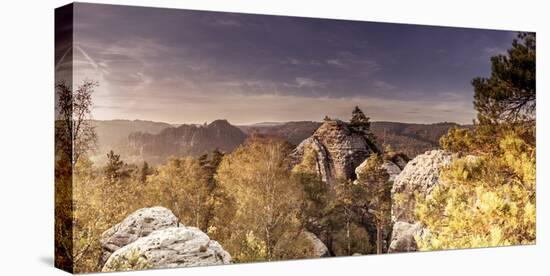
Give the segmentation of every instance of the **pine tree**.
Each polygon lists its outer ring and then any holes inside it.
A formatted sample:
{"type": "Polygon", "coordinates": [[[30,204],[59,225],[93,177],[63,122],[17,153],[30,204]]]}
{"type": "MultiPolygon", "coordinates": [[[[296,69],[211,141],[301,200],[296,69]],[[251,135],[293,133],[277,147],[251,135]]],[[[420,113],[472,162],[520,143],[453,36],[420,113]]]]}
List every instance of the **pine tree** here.
{"type": "Polygon", "coordinates": [[[358,106],[355,106],[354,110],[353,110],[349,125],[353,128],[360,132],[369,133],[370,131],[370,118],[366,117],[365,115],[358,106]]]}
{"type": "Polygon", "coordinates": [[[112,149],[107,155],[107,164],[104,169],[104,176],[107,182],[107,183],[112,184],[116,182],[121,176],[122,174],[122,170],[124,163],[121,159],[120,161],[120,155],[117,154],[116,155],[112,149]]]}
{"type": "Polygon", "coordinates": [[[488,78],[477,77],[472,82],[475,92],[474,101],[474,105],[478,113],[478,121],[481,123],[494,124],[506,122],[509,123],[534,119],[536,104],[536,37],[535,33],[519,33],[516,39],[513,40],[512,47],[507,51],[507,55],[498,55],[491,58],[492,68],[491,76],[488,78]]]}
{"type": "Polygon", "coordinates": [[[148,176],[152,174],[152,170],[149,166],[149,164],[145,161],[144,161],[139,171],[139,179],[141,183],[145,183],[148,176]]]}

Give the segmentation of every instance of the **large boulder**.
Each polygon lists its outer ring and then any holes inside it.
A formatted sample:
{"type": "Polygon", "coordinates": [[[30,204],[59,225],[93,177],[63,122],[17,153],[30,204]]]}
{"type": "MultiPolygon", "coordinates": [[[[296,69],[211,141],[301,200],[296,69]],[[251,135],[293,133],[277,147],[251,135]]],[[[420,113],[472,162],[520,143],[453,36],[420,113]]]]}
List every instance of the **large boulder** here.
{"type": "Polygon", "coordinates": [[[117,250],[109,257],[102,270],[104,272],[135,269],[156,268],[191,267],[198,266],[228,264],[231,262],[231,256],[222,247],[217,241],[210,240],[208,236],[197,228],[193,227],[173,227],[154,231],[146,237],[142,237],[131,243],[117,250]]]}
{"type": "Polygon", "coordinates": [[[414,236],[421,234],[423,228],[417,223],[413,224],[401,221],[399,221],[394,224],[392,232],[392,236],[388,250],[388,253],[399,252],[406,252],[417,251],[417,244],[414,236]]]}
{"type": "Polygon", "coordinates": [[[415,196],[418,195],[425,197],[432,191],[433,187],[439,183],[439,177],[441,169],[451,164],[452,155],[442,150],[433,150],[417,156],[413,160],[409,161],[403,170],[395,179],[392,188],[392,196],[394,203],[392,206],[392,219],[394,222],[399,221],[403,221],[411,223],[415,223],[414,218],[415,196]]]}
{"type": "Polygon", "coordinates": [[[129,215],[121,222],[115,225],[103,233],[100,239],[100,243],[102,250],[99,262],[101,268],[113,252],[135,241],[141,237],[144,237],[152,233],[153,231],[178,226],[179,220],[169,209],[158,206],[156,207],[146,208],[140,209],[129,215]]]}
{"type": "Polygon", "coordinates": [[[442,168],[449,166],[452,160],[452,155],[442,150],[433,150],[417,156],[413,160],[409,161],[401,173],[395,178],[392,188],[392,220],[393,224],[392,236],[388,252],[408,252],[417,250],[417,245],[414,236],[422,232],[421,225],[416,222],[414,217],[414,213],[416,202],[416,196],[428,197],[433,189],[440,182],[440,173],[442,168]]]}
{"type": "Polygon", "coordinates": [[[293,154],[293,158],[297,164],[301,159],[306,148],[311,147],[317,154],[317,168],[322,177],[329,185],[333,185],[337,179],[356,179],[355,169],[358,166],[373,153],[379,152],[375,145],[370,139],[368,134],[355,128],[344,122],[339,120],[325,120],[321,126],[314,132],[312,136],[300,143],[293,154]]]}
{"type": "Polygon", "coordinates": [[[391,161],[385,161],[382,166],[387,172],[389,176],[389,178],[388,180],[392,182],[395,181],[396,177],[401,173],[401,168],[395,163],[391,161]]]}
{"type": "Polygon", "coordinates": [[[314,234],[308,231],[303,232],[307,240],[310,241],[313,248],[313,256],[316,257],[326,257],[330,256],[329,250],[328,249],[326,245],[314,234]]]}

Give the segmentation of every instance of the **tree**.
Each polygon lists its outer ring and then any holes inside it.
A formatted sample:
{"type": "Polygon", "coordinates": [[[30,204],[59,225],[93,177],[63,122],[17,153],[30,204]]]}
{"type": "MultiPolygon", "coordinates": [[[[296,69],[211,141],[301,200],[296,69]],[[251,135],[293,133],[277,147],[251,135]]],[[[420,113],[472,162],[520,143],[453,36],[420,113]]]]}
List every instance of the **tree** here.
{"type": "Polygon", "coordinates": [[[207,181],[207,176],[201,166],[199,160],[189,157],[183,158],[171,158],[165,164],[158,167],[156,173],[147,178],[147,182],[146,189],[152,200],[151,205],[157,205],[164,206],[172,210],[175,214],[181,220],[183,224],[200,228],[204,232],[208,231],[202,222],[207,213],[208,207],[209,192],[207,181]]]}
{"type": "Polygon", "coordinates": [[[220,227],[226,223],[226,221],[234,216],[233,199],[228,194],[226,190],[219,183],[215,177],[219,166],[225,154],[217,149],[213,150],[209,159],[207,155],[199,157],[199,161],[206,177],[207,191],[208,195],[205,214],[201,223],[201,228],[207,229],[208,234],[215,238],[223,239],[222,235],[227,234],[222,231],[218,231],[218,227],[220,227]]]}
{"type": "Polygon", "coordinates": [[[369,133],[370,131],[370,118],[366,117],[359,107],[355,106],[354,110],[352,112],[352,116],[349,123],[350,127],[362,132],[369,133]]]}
{"type": "Polygon", "coordinates": [[[341,179],[335,189],[336,193],[336,201],[337,201],[335,209],[339,209],[342,210],[343,220],[344,218],[345,236],[345,245],[346,251],[345,255],[351,255],[355,252],[352,251],[352,239],[351,234],[353,219],[355,215],[355,209],[359,203],[359,205],[363,205],[365,203],[360,201],[365,197],[366,191],[362,185],[355,185],[351,180],[341,179]],[[361,200],[357,203],[356,199],[361,200]]]}
{"type": "Polygon", "coordinates": [[[96,147],[97,136],[91,119],[92,101],[92,95],[95,88],[99,85],[97,81],[86,80],[73,91],[71,87],[65,82],[60,82],[56,84],[57,107],[56,130],[56,145],[58,151],[62,151],[68,156],[70,156],[72,164],[75,165],[80,157],[96,147]]]}
{"type": "Polygon", "coordinates": [[[106,180],[107,183],[112,185],[113,184],[122,176],[122,169],[124,165],[124,161],[120,160],[120,155],[115,154],[112,149],[107,155],[107,164],[104,168],[104,176],[106,180]]]}
{"type": "MultiPolygon", "coordinates": [[[[224,157],[219,167],[216,177],[217,181],[226,189],[235,202],[237,211],[234,219],[230,225],[232,234],[229,240],[223,243],[234,256],[238,256],[249,248],[243,246],[242,240],[251,239],[250,235],[254,235],[255,244],[260,244],[259,248],[265,247],[265,260],[272,260],[282,258],[277,253],[277,247],[281,251],[278,245],[284,235],[289,240],[298,238],[301,231],[298,219],[300,188],[291,178],[288,158],[291,149],[288,143],[270,138],[264,138],[256,136],[248,140],[230,154],[224,157]]],[[[256,257],[262,255],[258,253],[256,257]]]]}
{"type": "Polygon", "coordinates": [[[87,250],[81,251],[75,244],[75,223],[72,219],[77,206],[73,198],[73,184],[74,172],[79,159],[89,151],[95,149],[96,134],[91,122],[92,92],[97,83],[90,81],[86,81],[74,91],[66,82],[58,82],[55,86],[56,94],[55,115],[55,238],[56,266],[69,270],[74,270],[73,264],[78,263],[82,257],[81,252],[87,252],[87,250]]]}
{"type": "Polygon", "coordinates": [[[366,206],[368,212],[373,215],[374,220],[376,227],[376,242],[377,254],[381,254],[383,252],[382,237],[384,228],[388,227],[391,215],[391,183],[389,180],[389,175],[383,166],[384,162],[383,158],[377,154],[372,154],[366,161],[365,165],[361,167],[358,173],[357,184],[365,187],[363,189],[367,191],[365,194],[366,206]]]}
{"type": "Polygon", "coordinates": [[[535,34],[521,32],[513,42],[507,56],[501,55],[492,58],[492,72],[490,78],[477,78],[472,82],[475,92],[474,105],[479,114],[472,128],[453,128],[440,140],[441,146],[445,149],[459,154],[457,159],[441,173],[439,184],[433,189],[428,198],[418,198],[415,210],[415,216],[428,230],[426,235],[417,238],[420,250],[480,247],[535,243],[535,228],[536,209],[535,204],[536,149],[535,138],[535,34]]]}
{"type": "Polygon", "coordinates": [[[300,186],[303,194],[301,202],[301,210],[300,214],[302,218],[302,222],[307,230],[319,235],[324,231],[326,231],[326,227],[324,220],[328,213],[330,198],[330,188],[328,184],[322,180],[322,176],[318,170],[317,157],[317,153],[310,147],[305,147],[302,161],[292,169],[292,177],[300,186]]]}
{"type": "Polygon", "coordinates": [[[421,250],[430,250],[528,244],[534,243],[536,238],[535,175],[536,177],[535,148],[524,142],[516,133],[510,133],[499,141],[500,152],[495,155],[467,156],[457,160],[448,168],[442,172],[440,182],[432,191],[429,198],[418,198],[415,214],[419,222],[427,227],[429,235],[416,238],[421,250]]]}
{"type": "Polygon", "coordinates": [[[472,82],[475,91],[474,100],[474,107],[477,112],[477,118],[474,122],[473,128],[454,128],[439,140],[441,145],[444,149],[463,153],[486,154],[497,154],[499,150],[499,141],[510,132],[516,133],[527,143],[534,146],[536,141],[535,134],[536,88],[536,37],[534,33],[519,33],[512,43],[512,47],[507,51],[507,55],[499,55],[491,58],[492,72],[489,78],[477,77],[472,82]]]}
{"type": "Polygon", "coordinates": [[[141,183],[145,183],[148,176],[153,174],[153,170],[152,169],[149,165],[148,162],[144,161],[139,171],[139,179],[141,183]]]}
{"type": "Polygon", "coordinates": [[[101,234],[135,210],[146,206],[152,195],[145,193],[136,166],[125,164],[118,154],[111,151],[108,155],[108,161],[104,167],[96,169],[88,158],[84,156],[80,158],[73,172],[73,190],[72,199],[74,206],[71,216],[73,223],[73,241],[74,268],[75,272],[86,272],[97,271],[102,268],[97,266],[101,253],[101,247],[99,241],[101,234]]]}
{"type": "Polygon", "coordinates": [[[474,105],[478,113],[478,119],[480,123],[495,124],[506,122],[508,123],[534,119],[536,104],[536,37],[535,33],[519,33],[516,39],[513,39],[512,48],[507,51],[507,55],[498,55],[491,58],[492,68],[491,76],[487,78],[480,77],[476,78],[472,81],[475,93],[474,100],[474,105]]]}

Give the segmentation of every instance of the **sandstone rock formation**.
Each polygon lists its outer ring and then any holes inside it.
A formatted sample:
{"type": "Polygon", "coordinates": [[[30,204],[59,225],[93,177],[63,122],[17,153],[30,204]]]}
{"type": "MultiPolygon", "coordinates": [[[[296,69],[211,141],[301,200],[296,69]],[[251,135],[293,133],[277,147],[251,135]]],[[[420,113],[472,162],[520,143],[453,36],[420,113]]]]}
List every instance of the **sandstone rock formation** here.
{"type": "Polygon", "coordinates": [[[414,237],[422,233],[422,227],[417,223],[413,224],[401,221],[399,221],[394,224],[392,232],[392,236],[388,250],[388,252],[406,252],[417,251],[417,244],[414,237]]]}
{"type": "Polygon", "coordinates": [[[229,264],[231,261],[231,256],[215,241],[210,240],[208,236],[197,228],[193,227],[173,227],[154,231],[146,237],[143,237],[123,247],[116,251],[110,256],[102,270],[103,272],[120,270],[120,268],[134,268],[136,265],[140,268],[160,268],[189,267],[210,265],[229,264]]]}
{"type": "Polygon", "coordinates": [[[176,127],[167,128],[156,134],[152,134],[139,132],[131,133],[128,137],[129,156],[139,156],[143,159],[151,163],[161,163],[170,156],[196,156],[217,149],[227,152],[231,151],[242,143],[246,138],[246,134],[236,127],[232,125],[226,120],[216,120],[207,125],[183,125],[176,127]]]}
{"type": "Polygon", "coordinates": [[[386,170],[389,175],[389,181],[395,181],[396,177],[401,173],[401,169],[398,165],[391,161],[385,161],[382,167],[386,169],[386,170]]]}
{"type": "Polygon", "coordinates": [[[103,271],[110,271],[134,269],[196,266],[207,265],[225,264],[231,262],[231,257],[216,241],[210,240],[208,236],[197,228],[181,226],[177,217],[170,210],[163,207],[152,207],[138,210],[131,214],[122,221],[104,232],[100,240],[102,251],[99,264],[103,271]]]}
{"type": "Polygon", "coordinates": [[[144,237],[156,230],[172,227],[177,227],[179,220],[170,210],[163,207],[152,207],[140,209],[131,214],[122,221],[109,229],[102,234],[100,241],[102,252],[99,262],[99,267],[103,266],[112,253],[121,248],[135,241],[140,237],[144,237]]]}
{"type": "Polygon", "coordinates": [[[326,257],[330,256],[329,250],[328,249],[326,245],[314,234],[308,231],[304,231],[304,234],[306,238],[310,241],[313,247],[314,255],[314,257],[326,257]]]}
{"type": "Polygon", "coordinates": [[[451,163],[452,155],[442,150],[433,150],[420,155],[409,161],[401,173],[395,179],[392,189],[392,197],[393,201],[392,208],[392,222],[394,223],[391,242],[389,248],[389,252],[395,252],[412,251],[416,250],[416,243],[414,239],[414,234],[421,231],[420,227],[414,219],[415,197],[416,194],[425,197],[429,195],[435,185],[439,184],[439,177],[441,169],[447,166],[451,163]]]}
{"type": "Polygon", "coordinates": [[[293,157],[296,163],[300,161],[306,148],[312,148],[317,154],[318,171],[322,177],[329,185],[333,185],[338,178],[356,179],[355,168],[359,165],[372,154],[379,152],[376,146],[370,139],[368,135],[362,131],[358,131],[345,122],[338,120],[325,120],[325,122],[314,132],[312,136],[300,143],[293,153],[293,157]]]}

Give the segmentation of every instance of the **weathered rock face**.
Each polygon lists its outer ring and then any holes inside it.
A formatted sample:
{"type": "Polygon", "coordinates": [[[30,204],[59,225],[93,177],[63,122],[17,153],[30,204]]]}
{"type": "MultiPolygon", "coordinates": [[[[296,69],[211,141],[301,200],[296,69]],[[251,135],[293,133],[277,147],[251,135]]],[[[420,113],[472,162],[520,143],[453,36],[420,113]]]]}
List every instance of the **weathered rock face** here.
{"type": "MultiPolygon", "coordinates": [[[[389,181],[394,181],[396,177],[400,174],[401,170],[398,165],[397,165],[391,161],[385,161],[382,166],[386,170],[389,175],[389,181]]],[[[358,166],[355,170],[356,175],[359,176],[359,172],[366,166],[366,161],[368,160],[366,160],[358,166]]]]}
{"type": "Polygon", "coordinates": [[[329,250],[328,249],[326,245],[314,234],[308,231],[304,231],[304,234],[306,238],[310,241],[313,247],[314,257],[326,257],[330,256],[329,250]]]}
{"type": "Polygon", "coordinates": [[[191,227],[173,227],[165,229],[157,230],[145,237],[140,238],[116,251],[110,256],[102,270],[103,271],[118,271],[121,267],[128,268],[135,266],[143,268],[160,268],[189,267],[210,265],[229,264],[231,261],[231,256],[215,241],[210,240],[208,236],[197,228],[191,227]]]}
{"type": "Polygon", "coordinates": [[[317,154],[318,170],[324,180],[330,185],[334,183],[336,179],[342,178],[351,179],[356,179],[355,168],[359,165],[373,153],[378,152],[377,148],[369,139],[367,135],[363,132],[355,130],[346,123],[339,120],[327,120],[316,130],[312,136],[305,140],[298,146],[293,154],[294,159],[298,162],[302,158],[305,148],[311,147],[317,154]]]}
{"type": "Polygon", "coordinates": [[[407,156],[403,153],[395,153],[389,156],[390,158],[389,160],[398,166],[400,170],[403,170],[406,165],[410,160],[408,156],[407,156]]]}
{"type": "Polygon", "coordinates": [[[419,224],[414,220],[415,198],[416,194],[424,197],[429,196],[432,190],[439,182],[439,178],[441,169],[451,164],[452,155],[442,150],[433,150],[420,155],[409,161],[401,173],[395,178],[392,189],[392,197],[393,201],[392,208],[392,221],[394,223],[391,242],[389,248],[389,252],[401,252],[416,251],[417,247],[414,235],[419,233],[423,230],[419,224]]]}
{"type": "Polygon", "coordinates": [[[210,240],[206,234],[194,227],[185,227],[180,224],[178,219],[170,210],[163,207],[152,207],[138,210],[127,217],[121,222],[103,233],[100,242],[103,250],[99,262],[102,271],[111,271],[137,269],[152,268],[179,267],[224,264],[231,262],[231,257],[216,241],[210,240]]]}
{"type": "Polygon", "coordinates": [[[322,181],[327,182],[329,177],[333,176],[333,167],[327,150],[323,144],[319,140],[314,137],[309,137],[300,143],[296,148],[293,153],[293,158],[295,159],[295,163],[299,163],[303,156],[306,149],[310,148],[314,150],[316,154],[316,164],[317,162],[316,170],[318,174],[322,176],[322,181]]]}
{"type": "Polygon", "coordinates": [[[230,124],[227,120],[216,120],[209,124],[201,126],[193,125],[183,125],[176,127],[166,128],[157,134],[153,134],[138,132],[131,133],[128,137],[128,142],[129,154],[133,156],[138,156],[147,161],[153,163],[162,163],[170,156],[196,156],[217,149],[227,152],[231,151],[243,143],[247,136],[238,128],[230,124]]]}
{"type": "Polygon", "coordinates": [[[122,221],[109,229],[102,234],[100,241],[102,252],[99,262],[99,267],[103,266],[111,254],[117,250],[137,240],[138,238],[146,236],[156,230],[172,227],[177,227],[179,220],[170,210],[163,207],[153,207],[140,209],[131,214],[122,221]]]}
{"type": "Polygon", "coordinates": [[[395,181],[396,177],[401,173],[401,169],[398,165],[391,161],[385,161],[382,167],[386,169],[386,170],[389,175],[389,181],[395,181]]]}
{"type": "Polygon", "coordinates": [[[402,221],[414,223],[414,216],[413,216],[415,201],[415,192],[423,196],[427,196],[439,181],[440,170],[450,164],[452,155],[442,150],[432,150],[420,155],[409,161],[403,170],[395,179],[392,189],[392,197],[394,201],[392,208],[392,221],[402,221]]]}
{"type": "Polygon", "coordinates": [[[406,252],[417,251],[417,244],[414,237],[422,232],[422,228],[419,223],[414,224],[406,223],[408,222],[399,221],[394,224],[393,228],[392,237],[388,251],[389,253],[396,252],[406,252]]]}

